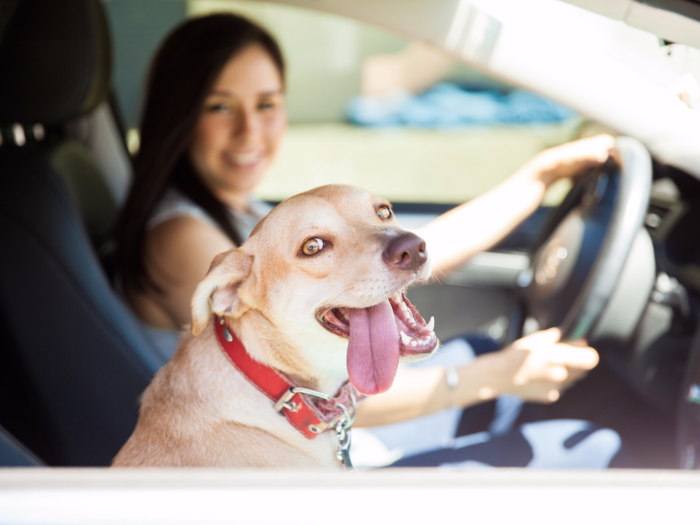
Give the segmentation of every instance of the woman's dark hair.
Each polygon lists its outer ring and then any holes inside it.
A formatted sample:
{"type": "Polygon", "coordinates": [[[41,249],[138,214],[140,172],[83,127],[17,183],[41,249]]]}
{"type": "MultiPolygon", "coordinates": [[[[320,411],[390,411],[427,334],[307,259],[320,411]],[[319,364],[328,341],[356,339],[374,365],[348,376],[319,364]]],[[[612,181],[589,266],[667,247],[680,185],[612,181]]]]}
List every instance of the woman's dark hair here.
{"type": "Polygon", "coordinates": [[[268,32],[249,20],[233,14],[216,14],[190,20],[177,27],[165,40],[154,57],[149,73],[140,130],[140,149],[134,160],[134,179],[117,225],[117,270],[126,289],[133,288],[143,290],[147,287],[159,290],[145,269],[144,258],[146,224],[159,201],[168,187],[174,187],[206,211],[236,245],[242,244],[241,235],[230,222],[226,208],[204,185],[191,166],[187,153],[194,129],[209,91],[223,68],[230,58],[252,44],[260,45],[271,57],[284,81],[284,62],[280,48],[268,32]]]}

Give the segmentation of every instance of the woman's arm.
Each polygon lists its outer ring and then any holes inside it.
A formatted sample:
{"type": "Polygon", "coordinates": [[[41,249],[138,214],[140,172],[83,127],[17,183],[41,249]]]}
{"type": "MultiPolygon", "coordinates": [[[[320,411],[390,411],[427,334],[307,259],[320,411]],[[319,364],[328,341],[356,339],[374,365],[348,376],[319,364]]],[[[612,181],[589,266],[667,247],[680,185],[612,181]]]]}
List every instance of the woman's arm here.
{"type": "Polygon", "coordinates": [[[598,364],[598,355],[593,348],[559,342],[560,334],[559,329],[550,329],[523,338],[503,350],[479,356],[470,363],[456,369],[459,379],[455,388],[448,385],[445,367],[438,367],[401,369],[389,391],[367,399],[359,405],[355,426],[372,426],[392,423],[430,414],[451,407],[467,407],[506,394],[517,395],[528,401],[547,403],[555,402],[562,392],[598,364]]]}
{"type": "Polygon", "coordinates": [[[196,285],[204,278],[215,256],[234,247],[230,239],[217,228],[190,216],[181,216],[166,221],[153,228],[146,236],[145,253],[145,262],[146,268],[157,286],[163,291],[162,295],[154,291],[149,293],[135,295],[132,302],[139,315],[149,324],[163,328],[179,329],[191,322],[190,301],[196,285]]]}
{"type": "Polygon", "coordinates": [[[442,215],[415,232],[425,239],[434,270],[439,276],[457,268],[475,254],[488,249],[500,241],[535,210],[540,204],[548,187],[557,180],[574,176],[602,163],[607,159],[614,145],[614,138],[605,134],[566,144],[543,151],[494,189],[442,215]]]}

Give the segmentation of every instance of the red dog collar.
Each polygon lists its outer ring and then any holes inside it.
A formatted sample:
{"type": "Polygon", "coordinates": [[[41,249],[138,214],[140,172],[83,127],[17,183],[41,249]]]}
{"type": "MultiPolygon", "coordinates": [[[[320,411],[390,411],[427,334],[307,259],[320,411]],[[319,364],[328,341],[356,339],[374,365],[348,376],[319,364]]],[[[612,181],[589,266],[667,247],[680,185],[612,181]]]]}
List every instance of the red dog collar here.
{"type": "Polygon", "coordinates": [[[344,383],[334,398],[330,398],[324,394],[300,387],[271,368],[252,359],[241,342],[225,324],[222,317],[214,316],[214,323],[217,341],[234,366],[250,382],[274,402],[274,409],[284,414],[290,423],[308,439],[313,439],[326,430],[334,427],[342,420],[348,427],[355,415],[355,402],[363,398],[349,382],[344,383]]]}

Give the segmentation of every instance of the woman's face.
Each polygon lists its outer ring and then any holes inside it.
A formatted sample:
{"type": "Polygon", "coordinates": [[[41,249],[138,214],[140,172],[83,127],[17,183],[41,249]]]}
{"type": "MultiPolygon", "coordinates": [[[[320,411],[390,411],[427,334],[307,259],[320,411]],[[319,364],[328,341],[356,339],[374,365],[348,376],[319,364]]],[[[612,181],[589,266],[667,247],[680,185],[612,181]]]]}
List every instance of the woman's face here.
{"type": "Polygon", "coordinates": [[[287,126],[282,78],[275,64],[267,52],[260,45],[250,45],[229,59],[206,97],[202,112],[196,125],[189,152],[194,168],[210,191],[221,200],[230,205],[240,205],[248,192],[258,184],[274,158],[287,126]]]}

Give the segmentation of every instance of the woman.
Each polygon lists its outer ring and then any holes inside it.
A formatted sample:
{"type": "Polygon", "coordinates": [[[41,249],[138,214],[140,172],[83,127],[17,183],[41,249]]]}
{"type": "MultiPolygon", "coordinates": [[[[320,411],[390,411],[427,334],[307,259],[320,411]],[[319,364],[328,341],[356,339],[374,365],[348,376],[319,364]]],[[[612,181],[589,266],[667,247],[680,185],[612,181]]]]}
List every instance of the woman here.
{"type": "Polygon", "coordinates": [[[273,158],[286,128],[283,89],[284,63],[278,46],[266,32],[242,18],[226,15],[215,15],[184,24],[167,39],[157,53],[150,73],[141,128],[141,147],[135,162],[135,178],[124,208],[118,230],[118,266],[124,292],[131,306],[166,353],[173,354],[177,330],[189,322],[189,301],[196,284],[204,275],[214,256],[241,243],[269,209],[248,199],[248,193],[259,182],[273,158]]]}
{"type": "MultiPolygon", "coordinates": [[[[141,129],[141,148],[135,160],[135,179],[126,203],[118,231],[119,251],[118,264],[123,290],[129,303],[152,335],[158,339],[166,356],[174,351],[177,330],[189,323],[189,301],[196,284],[203,278],[214,256],[241,243],[266,212],[264,206],[250,199],[249,193],[261,180],[277,152],[287,126],[284,102],[284,64],[279,47],[264,30],[239,16],[221,14],[192,20],[175,29],[156,54],[150,74],[141,129]]],[[[554,402],[563,390],[598,363],[594,349],[560,343],[558,331],[552,330],[530,336],[503,350],[479,358],[451,373],[443,366],[409,371],[388,394],[364,402],[358,414],[357,424],[379,424],[428,414],[452,406],[467,406],[507,393],[538,402],[554,402]]],[[[572,176],[605,160],[613,143],[611,137],[599,137],[546,150],[494,190],[436,219],[418,232],[427,242],[437,274],[446,273],[476,253],[495,244],[538,207],[548,186],[562,177],[572,176]],[[454,237],[449,232],[467,230],[471,235],[454,237]]]]}

